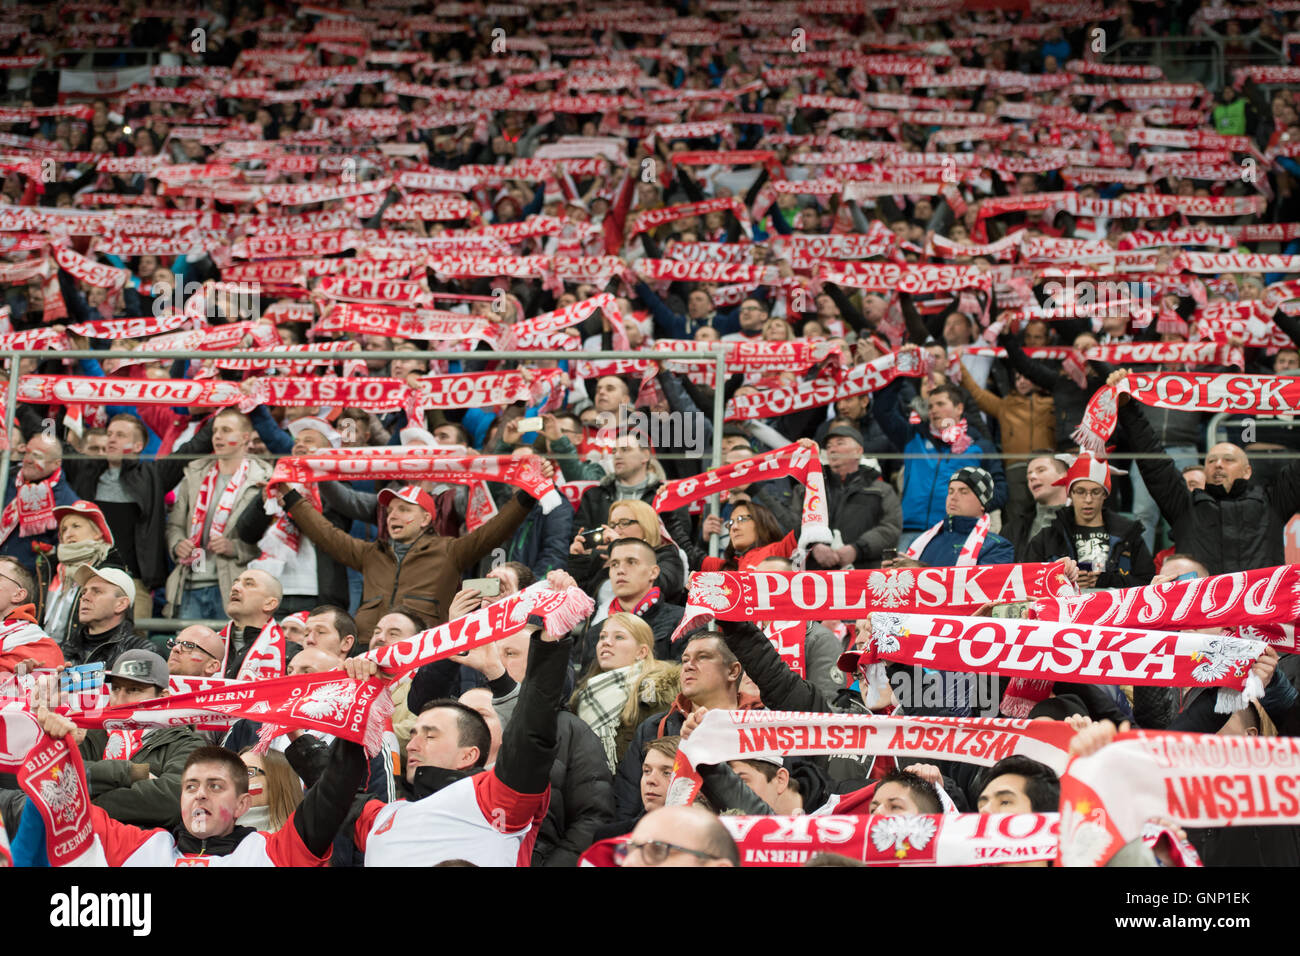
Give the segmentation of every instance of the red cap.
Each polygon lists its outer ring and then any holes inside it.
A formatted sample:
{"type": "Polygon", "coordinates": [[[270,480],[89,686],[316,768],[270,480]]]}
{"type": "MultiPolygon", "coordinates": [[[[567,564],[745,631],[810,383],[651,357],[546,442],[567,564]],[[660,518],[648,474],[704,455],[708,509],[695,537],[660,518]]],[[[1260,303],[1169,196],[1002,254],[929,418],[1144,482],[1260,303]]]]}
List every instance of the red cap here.
{"type": "Polygon", "coordinates": [[[61,522],[64,516],[71,514],[79,515],[88,519],[100,529],[106,543],[113,545],[114,539],[101,510],[93,502],[85,500],[79,500],[71,504],[57,507],[52,511],[57,522],[61,522]]]}
{"type": "Polygon", "coordinates": [[[383,489],[378,496],[380,506],[388,507],[395,498],[409,503],[417,505],[425,510],[433,517],[437,518],[437,504],[430,494],[417,486],[408,485],[395,492],[390,488],[383,489]]]}

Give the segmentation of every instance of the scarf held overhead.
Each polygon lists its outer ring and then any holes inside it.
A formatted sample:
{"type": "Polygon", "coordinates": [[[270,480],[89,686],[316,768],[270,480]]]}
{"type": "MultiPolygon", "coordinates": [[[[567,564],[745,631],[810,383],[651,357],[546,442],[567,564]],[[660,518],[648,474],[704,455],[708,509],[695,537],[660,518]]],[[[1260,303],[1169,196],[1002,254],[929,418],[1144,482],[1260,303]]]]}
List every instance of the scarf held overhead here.
{"type": "Polygon", "coordinates": [[[1063,561],[1049,564],[1019,564],[937,568],[779,572],[698,572],[691,574],[686,613],[673,639],[701,625],[705,619],[763,621],[775,619],[815,621],[860,619],[871,613],[937,612],[959,609],[973,612],[986,604],[1028,601],[1038,597],[1076,594],[1074,587],[1065,576],[1063,561]]]}
{"type": "Polygon", "coordinates": [[[1075,732],[1063,722],[944,717],[882,717],[874,715],[711,710],[679,748],[666,802],[670,805],[691,803],[702,785],[696,767],[741,759],[794,756],[855,755],[922,757],[991,766],[1008,755],[1023,755],[1039,761],[1060,772],[1068,762],[1068,745],[1075,732]]]}
{"type": "Polygon", "coordinates": [[[1080,445],[1100,456],[1105,456],[1105,445],[1115,429],[1118,419],[1118,395],[1124,394],[1141,403],[1161,408],[1189,411],[1246,413],[1251,412],[1280,415],[1300,413],[1300,379],[1280,376],[1201,372],[1170,372],[1166,373],[1132,373],[1114,386],[1105,386],[1094,393],[1087,405],[1082,422],[1072,435],[1080,445]]]}

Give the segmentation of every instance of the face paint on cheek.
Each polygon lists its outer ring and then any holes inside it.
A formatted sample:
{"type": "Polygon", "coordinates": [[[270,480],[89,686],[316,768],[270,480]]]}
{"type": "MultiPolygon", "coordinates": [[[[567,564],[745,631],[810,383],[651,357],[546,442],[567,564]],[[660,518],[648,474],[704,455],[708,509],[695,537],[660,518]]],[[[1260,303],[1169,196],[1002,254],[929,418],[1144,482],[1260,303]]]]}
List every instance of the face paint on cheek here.
{"type": "Polygon", "coordinates": [[[249,795],[257,795],[263,793],[263,786],[259,783],[250,783],[248,790],[249,795]]]}

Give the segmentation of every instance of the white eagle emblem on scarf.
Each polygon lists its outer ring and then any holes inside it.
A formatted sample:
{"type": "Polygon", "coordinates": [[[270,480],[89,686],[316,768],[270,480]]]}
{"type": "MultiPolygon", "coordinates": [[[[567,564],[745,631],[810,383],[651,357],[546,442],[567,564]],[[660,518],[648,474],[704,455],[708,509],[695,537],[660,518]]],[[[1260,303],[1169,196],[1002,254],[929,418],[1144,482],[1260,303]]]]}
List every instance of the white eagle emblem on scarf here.
{"type": "Polygon", "coordinates": [[[1062,865],[1069,867],[1096,867],[1102,863],[1105,852],[1112,842],[1112,837],[1105,824],[1105,810],[1100,807],[1092,808],[1086,815],[1076,810],[1073,803],[1067,801],[1060,817],[1060,851],[1062,865]]]}
{"type": "Polygon", "coordinates": [[[1254,658],[1253,649],[1248,642],[1232,637],[1223,637],[1213,639],[1207,642],[1206,649],[1192,654],[1192,659],[1196,664],[1192,671],[1193,678],[1202,683],[1211,683],[1227,675],[1231,672],[1236,676],[1243,676],[1254,658]]]}
{"type": "Polygon", "coordinates": [[[61,772],[57,769],[52,772],[53,780],[47,779],[42,781],[40,787],[41,797],[49,807],[54,819],[60,824],[71,824],[76,819],[78,784],[76,773],[65,769],[61,772]]]}
{"type": "Polygon", "coordinates": [[[692,576],[688,603],[705,607],[719,612],[728,610],[732,604],[729,589],[725,587],[725,577],[718,573],[697,573],[692,576]]]}
{"type": "Polygon", "coordinates": [[[343,722],[354,699],[354,683],[350,681],[336,681],[331,683],[315,687],[300,701],[296,709],[304,716],[315,719],[343,722]]]}
{"type": "Polygon", "coordinates": [[[872,616],[872,625],[874,648],[878,654],[897,652],[901,646],[899,639],[908,633],[903,626],[900,618],[895,615],[885,615],[877,614],[872,616]]]}
{"type": "Polygon", "coordinates": [[[915,578],[910,570],[885,572],[877,570],[872,572],[868,579],[868,585],[873,597],[885,607],[897,607],[904,603],[905,599],[915,586],[915,578]]]}
{"type": "Polygon", "coordinates": [[[926,816],[889,816],[879,818],[871,825],[870,838],[877,851],[883,852],[891,848],[899,858],[906,856],[907,849],[924,850],[938,830],[937,822],[926,816]]]}

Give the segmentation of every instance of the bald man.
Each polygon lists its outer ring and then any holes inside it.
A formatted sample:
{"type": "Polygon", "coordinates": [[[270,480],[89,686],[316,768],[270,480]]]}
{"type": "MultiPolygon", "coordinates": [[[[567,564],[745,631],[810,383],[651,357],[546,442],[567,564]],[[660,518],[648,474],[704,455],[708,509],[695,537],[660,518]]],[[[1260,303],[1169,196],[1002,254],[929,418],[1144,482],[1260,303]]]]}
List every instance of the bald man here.
{"type": "Polygon", "coordinates": [[[293,656],[289,662],[288,673],[291,677],[306,674],[322,673],[341,668],[344,658],[320,647],[309,647],[304,649],[293,656]]]}
{"type": "Polygon", "coordinates": [[[236,576],[232,583],[225,608],[231,621],[222,632],[223,641],[233,640],[226,658],[225,677],[235,679],[249,649],[266,626],[270,623],[282,597],[282,589],[279,581],[263,570],[249,569],[236,576]]]}
{"type": "Polygon", "coordinates": [[[641,818],[631,835],[620,865],[626,867],[736,867],[740,865],[739,853],[733,838],[713,814],[694,806],[667,806],[650,812],[641,818]]]}
{"type": "MultiPolygon", "coordinates": [[[[1291,464],[1266,483],[1252,481],[1253,471],[1247,453],[1234,444],[1220,443],[1210,448],[1205,460],[1206,488],[1191,491],[1177,466],[1163,451],[1138,403],[1122,392],[1118,397],[1120,433],[1127,436],[1128,451],[1159,455],[1137,461],[1144,481],[1172,530],[1174,543],[1179,552],[1203,564],[1212,575],[1285,564],[1284,529],[1290,518],[1300,509],[1300,461],[1291,464]]],[[[1117,384],[1129,374],[1126,369],[1111,374],[1107,384],[1117,384]]]]}
{"type": "Polygon", "coordinates": [[[78,499],[62,472],[62,449],[58,440],[42,433],[28,439],[20,465],[13,477],[9,478],[4,497],[4,507],[0,521],[0,554],[12,557],[30,571],[35,571],[36,551],[33,543],[45,543],[52,552],[57,545],[58,522],[53,513],[55,507],[73,504],[78,499]]]}
{"type": "Polygon", "coordinates": [[[224,640],[217,632],[203,625],[192,625],[181,630],[169,643],[168,672],[172,676],[203,677],[219,676],[224,652],[224,640]]]}

